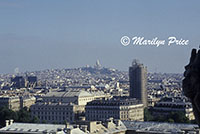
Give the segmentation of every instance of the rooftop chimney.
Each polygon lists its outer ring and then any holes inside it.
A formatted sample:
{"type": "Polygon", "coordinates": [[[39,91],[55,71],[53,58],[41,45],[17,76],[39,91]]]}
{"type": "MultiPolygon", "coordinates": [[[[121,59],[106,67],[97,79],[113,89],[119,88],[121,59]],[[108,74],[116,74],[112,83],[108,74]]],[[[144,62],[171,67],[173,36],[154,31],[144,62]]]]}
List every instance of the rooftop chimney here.
{"type": "Polygon", "coordinates": [[[65,126],[67,128],[69,128],[69,123],[66,123],[65,126]]]}
{"type": "Polygon", "coordinates": [[[14,121],[13,119],[10,119],[10,125],[12,125],[14,121]]]}
{"type": "Polygon", "coordinates": [[[9,126],[9,120],[4,121],[6,122],[6,127],[9,126]]]}

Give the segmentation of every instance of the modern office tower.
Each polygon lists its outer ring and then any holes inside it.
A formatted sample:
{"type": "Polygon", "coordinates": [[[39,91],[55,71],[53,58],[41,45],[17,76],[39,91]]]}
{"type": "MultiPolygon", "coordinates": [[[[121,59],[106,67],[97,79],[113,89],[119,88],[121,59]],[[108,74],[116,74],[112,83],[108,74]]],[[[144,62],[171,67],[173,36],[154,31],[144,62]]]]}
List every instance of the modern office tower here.
{"type": "Polygon", "coordinates": [[[133,60],[132,65],[133,66],[129,67],[129,78],[130,86],[130,90],[129,94],[130,98],[135,98],[141,100],[144,105],[145,108],[147,105],[147,91],[146,87],[147,81],[147,71],[146,67],[137,60],[133,60]]]}

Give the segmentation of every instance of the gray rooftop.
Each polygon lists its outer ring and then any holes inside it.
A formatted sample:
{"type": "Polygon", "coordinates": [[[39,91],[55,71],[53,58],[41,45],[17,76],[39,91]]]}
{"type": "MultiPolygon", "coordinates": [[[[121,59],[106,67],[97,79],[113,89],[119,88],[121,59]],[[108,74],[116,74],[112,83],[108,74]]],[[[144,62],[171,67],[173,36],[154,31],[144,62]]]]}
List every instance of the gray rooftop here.
{"type": "Polygon", "coordinates": [[[50,92],[45,95],[45,97],[54,97],[52,96],[57,97],[83,97],[94,96],[92,94],[86,91],[82,90],[70,90],[68,91],[54,92],[50,92]]]}
{"type": "Polygon", "coordinates": [[[22,132],[31,133],[35,133],[39,134],[37,133],[48,132],[57,132],[57,129],[61,129],[65,128],[65,125],[51,124],[43,124],[27,123],[13,123],[13,124],[6,127],[0,129],[0,133],[7,132],[5,131],[13,132],[11,131],[15,132],[19,132],[18,133],[22,132]]]}
{"type": "Polygon", "coordinates": [[[173,123],[169,123],[153,122],[147,122],[131,121],[123,121],[123,122],[129,131],[130,130],[136,130],[138,132],[146,132],[163,133],[167,133],[165,134],[170,133],[168,134],[175,133],[179,133],[184,131],[182,130],[189,130],[194,131],[196,127],[197,129],[198,127],[198,125],[193,124],[189,124],[173,123]]]}

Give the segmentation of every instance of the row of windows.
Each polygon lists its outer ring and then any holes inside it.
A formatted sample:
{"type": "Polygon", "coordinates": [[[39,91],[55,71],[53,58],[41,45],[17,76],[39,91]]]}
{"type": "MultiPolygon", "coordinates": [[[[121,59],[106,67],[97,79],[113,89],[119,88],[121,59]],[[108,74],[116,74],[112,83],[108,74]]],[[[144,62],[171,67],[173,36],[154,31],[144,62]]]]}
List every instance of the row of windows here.
{"type": "Polygon", "coordinates": [[[40,120],[44,120],[49,121],[47,120],[52,121],[58,121],[56,120],[62,121],[66,121],[64,120],[68,121],[72,121],[73,118],[72,117],[58,116],[53,117],[55,116],[37,116],[40,120]]]}
{"type": "Polygon", "coordinates": [[[115,107],[107,106],[97,106],[93,107],[89,106],[86,105],[86,109],[90,109],[88,110],[92,109],[90,110],[96,109],[103,110],[107,109],[105,110],[119,110],[119,107],[115,107]]]}
{"type": "Polygon", "coordinates": [[[86,109],[86,113],[91,114],[118,114],[120,112],[118,111],[106,111],[102,110],[100,111],[94,110],[88,111],[90,110],[87,111],[86,109]]]}
{"type": "Polygon", "coordinates": [[[74,113],[70,112],[46,112],[40,111],[38,112],[34,111],[32,112],[35,116],[37,114],[38,115],[42,114],[43,115],[44,114],[45,115],[49,114],[54,115],[72,115],[74,113]]]}
{"type": "Polygon", "coordinates": [[[105,115],[106,114],[99,115],[101,114],[97,115],[87,115],[86,113],[86,119],[93,120],[106,119],[110,118],[111,117],[116,118],[114,119],[119,119],[119,115],[107,115],[109,114],[105,115]]]}
{"type": "MultiPolygon", "coordinates": [[[[60,98],[56,99],[55,98],[45,99],[47,98],[43,99],[47,102],[53,102],[53,101],[57,102],[61,102],[67,100],[69,100],[69,98],[65,99],[58,99],[60,98]]],[[[83,99],[79,99],[79,101],[83,101],[94,100],[93,98],[81,98],[83,99]]],[[[74,101],[74,98],[73,99],[74,101]]]]}
{"type": "Polygon", "coordinates": [[[127,115],[121,115],[121,119],[125,118],[129,118],[129,116],[127,115]]]}
{"type": "Polygon", "coordinates": [[[64,100],[62,99],[56,99],[50,98],[52,99],[46,99],[45,97],[44,101],[49,102],[54,102],[52,101],[58,102],[62,102],[64,100]]]}
{"type": "Polygon", "coordinates": [[[61,108],[53,107],[45,107],[47,108],[43,107],[33,107],[30,109],[37,110],[72,110],[72,107],[69,108],[65,107],[61,108]]]}

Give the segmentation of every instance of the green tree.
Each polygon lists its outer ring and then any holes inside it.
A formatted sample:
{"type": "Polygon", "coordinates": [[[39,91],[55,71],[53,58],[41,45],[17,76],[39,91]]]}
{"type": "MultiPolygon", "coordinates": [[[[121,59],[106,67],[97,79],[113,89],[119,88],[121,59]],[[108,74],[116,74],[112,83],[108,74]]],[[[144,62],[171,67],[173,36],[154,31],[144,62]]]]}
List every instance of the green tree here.
{"type": "Polygon", "coordinates": [[[4,107],[0,107],[0,126],[5,126],[5,120],[13,119],[16,122],[32,123],[38,123],[39,121],[40,120],[36,117],[33,117],[32,119],[30,111],[25,107],[26,108],[20,109],[21,110],[14,112],[16,111],[13,111],[6,106],[2,106],[4,107]]]}
{"type": "Polygon", "coordinates": [[[153,119],[153,117],[148,109],[149,108],[145,108],[144,111],[144,121],[152,121],[153,119]]]}
{"type": "Polygon", "coordinates": [[[172,114],[171,112],[169,116],[175,121],[173,122],[180,123],[190,123],[189,119],[185,116],[184,112],[172,112],[172,114]]]}
{"type": "Polygon", "coordinates": [[[3,126],[5,125],[5,120],[14,119],[14,120],[18,120],[18,114],[17,116],[16,112],[13,111],[8,108],[8,106],[2,106],[4,107],[0,107],[0,125],[3,126]]]}
{"type": "Polygon", "coordinates": [[[167,122],[172,123],[174,123],[174,120],[170,118],[169,118],[167,122]]]}
{"type": "Polygon", "coordinates": [[[31,114],[30,113],[26,107],[24,108],[23,108],[18,111],[17,112],[18,116],[18,120],[16,121],[20,122],[24,122],[27,123],[32,122],[31,114]]]}
{"type": "Polygon", "coordinates": [[[151,113],[150,109],[145,108],[144,111],[144,121],[149,121],[162,122],[177,123],[195,123],[195,121],[192,121],[192,122],[186,117],[184,112],[172,112],[168,114],[166,112],[166,115],[154,115],[154,117],[151,113]]]}

